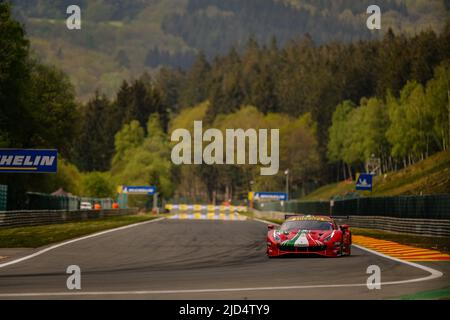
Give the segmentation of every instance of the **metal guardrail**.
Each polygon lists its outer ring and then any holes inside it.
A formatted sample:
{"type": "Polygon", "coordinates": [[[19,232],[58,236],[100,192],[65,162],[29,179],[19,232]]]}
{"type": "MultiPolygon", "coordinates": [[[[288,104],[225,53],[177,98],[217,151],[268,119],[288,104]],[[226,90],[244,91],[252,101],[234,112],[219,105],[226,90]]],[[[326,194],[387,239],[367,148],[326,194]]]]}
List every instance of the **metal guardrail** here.
{"type": "Polygon", "coordinates": [[[98,219],[106,217],[130,215],[138,212],[138,209],[106,209],[104,210],[93,211],[79,210],[70,211],[64,210],[50,211],[46,210],[42,211],[14,211],[0,212],[0,228],[18,227],[57,224],[77,221],[98,219]]]}
{"type": "Polygon", "coordinates": [[[450,194],[443,194],[441,195],[406,196],[361,197],[353,199],[345,199],[335,200],[333,208],[330,208],[330,201],[296,201],[255,203],[255,209],[262,211],[275,211],[308,214],[318,214],[327,215],[331,213],[334,215],[357,216],[378,216],[402,218],[427,219],[450,219],[450,194]]]}
{"type": "Polygon", "coordinates": [[[403,233],[407,233],[427,236],[450,237],[450,220],[438,219],[411,219],[375,216],[349,216],[348,219],[342,219],[337,218],[335,219],[338,223],[347,224],[352,227],[383,230],[403,233]]]}
{"type": "Polygon", "coordinates": [[[7,197],[8,187],[5,185],[1,185],[0,183],[0,211],[3,211],[7,209],[7,197]]]}
{"type": "MultiPolygon", "coordinates": [[[[351,227],[383,230],[397,232],[422,235],[427,236],[450,237],[450,220],[444,219],[421,219],[401,218],[378,216],[347,216],[341,219],[338,217],[335,218],[336,222],[343,224],[347,224],[351,227]]],[[[255,217],[262,219],[268,219],[283,220],[287,212],[253,210],[255,217]]]]}

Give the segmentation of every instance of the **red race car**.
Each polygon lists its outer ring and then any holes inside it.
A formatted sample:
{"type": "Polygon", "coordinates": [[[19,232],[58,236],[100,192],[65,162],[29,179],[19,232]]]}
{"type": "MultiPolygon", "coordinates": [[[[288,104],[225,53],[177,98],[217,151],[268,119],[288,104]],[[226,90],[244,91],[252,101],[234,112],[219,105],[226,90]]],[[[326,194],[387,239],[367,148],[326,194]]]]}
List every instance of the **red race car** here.
{"type": "Polygon", "coordinates": [[[273,225],[269,225],[269,229],[267,237],[267,254],[269,258],[296,254],[317,255],[329,257],[348,256],[351,254],[351,247],[352,239],[350,230],[348,225],[338,226],[331,217],[321,216],[299,215],[289,216],[279,229],[275,229],[273,225]]]}

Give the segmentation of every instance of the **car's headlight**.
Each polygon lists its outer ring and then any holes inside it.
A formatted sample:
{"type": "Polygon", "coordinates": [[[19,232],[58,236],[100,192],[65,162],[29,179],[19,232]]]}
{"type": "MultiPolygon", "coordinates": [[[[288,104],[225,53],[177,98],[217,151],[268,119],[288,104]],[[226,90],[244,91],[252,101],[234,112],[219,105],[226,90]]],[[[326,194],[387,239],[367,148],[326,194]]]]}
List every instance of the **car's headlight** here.
{"type": "Polygon", "coordinates": [[[332,239],[333,235],[333,233],[330,234],[322,241],[327,242],[328,242],[332,239]]]}

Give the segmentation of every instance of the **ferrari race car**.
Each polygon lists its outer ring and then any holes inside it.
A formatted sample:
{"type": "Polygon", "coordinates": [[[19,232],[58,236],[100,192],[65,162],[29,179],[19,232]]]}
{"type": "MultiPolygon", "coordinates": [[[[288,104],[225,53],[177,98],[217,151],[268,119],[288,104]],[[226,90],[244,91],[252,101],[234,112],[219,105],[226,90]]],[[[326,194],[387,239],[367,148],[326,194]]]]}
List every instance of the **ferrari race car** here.
{"type": "Polygon", "coordinates": [[[288,217],[278,230],[272,225],[267,226],[269,229],[267,237],[267,254],[269,258],[296,254],[317,255],[329,257],[348,256],[351,254],[351,247],[352,239],[350,230],[348,225],[344,225],[338,226],[332,218],[324,216],[298,215],[288,217]]]}

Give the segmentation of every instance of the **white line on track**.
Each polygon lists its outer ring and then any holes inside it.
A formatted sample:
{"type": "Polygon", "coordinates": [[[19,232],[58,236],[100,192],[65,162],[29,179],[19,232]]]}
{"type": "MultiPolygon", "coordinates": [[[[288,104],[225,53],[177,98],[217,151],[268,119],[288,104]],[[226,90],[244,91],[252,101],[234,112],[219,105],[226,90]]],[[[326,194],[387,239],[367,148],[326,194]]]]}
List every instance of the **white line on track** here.
{"type": "MultiPolygon", "coordinates": [[[[202,289],[180,290],[153,290],[131,291],[113,291],[59,292],[23,293],[14,293],[0,294],[0,298],[16,298],[49,297],[64,297],[87,296],[112,296],[170,294],[220,293],[227,292],[260,291],[293,290],[306,289],[329,288],[358,287],[367,287],[366,283],[361,284],[310,285],[300,286],[259,287],[235,288],[202,289]]],[[[442,272],[419,264],[394,258],[358,245],[352,245],[360,249],[381,257],[387,259],[413,267],[420,269],[429,273],[429,276],[418,278],[405,280],[384,282],[378,283],[382,286],[391,285],[399,285],[432,280],[443,276],[442,272]]],[[[162,220],[162,218],[138,224],[123,227],[102,232],[85,237],[73,240],[53,246],[26,257],[1,265],[0,268],[27,260],[54,249],[71,243],[98,236],[104,234],[162,220]]],[[[265,220],[255,219],[260,222],[267,224],[276,224],[265,220]]]]}

